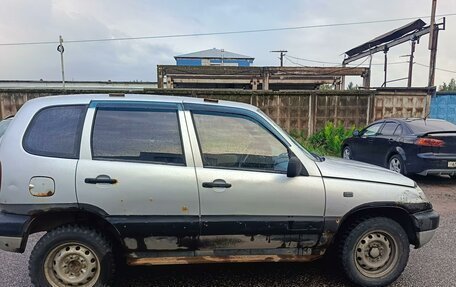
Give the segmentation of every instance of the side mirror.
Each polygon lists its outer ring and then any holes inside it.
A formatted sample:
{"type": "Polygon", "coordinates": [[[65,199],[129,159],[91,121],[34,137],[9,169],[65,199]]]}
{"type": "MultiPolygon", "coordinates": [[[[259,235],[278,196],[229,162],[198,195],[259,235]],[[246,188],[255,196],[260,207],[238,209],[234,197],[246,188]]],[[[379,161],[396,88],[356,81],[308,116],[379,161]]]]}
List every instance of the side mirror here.
{"type": "Polygon", "coordinates": [[[354,130],[353,133],[354,138],[355,137],[359,137],[360,135],[360,131],[358,130],[354,130]]]}
{"type": "Polygon", "coordinates": [[[287,173],[287,177],[295,177],[301,174],[303,167],[301,162],[300,161],[296,156],[291,156],[288,162],[287,173]]]}

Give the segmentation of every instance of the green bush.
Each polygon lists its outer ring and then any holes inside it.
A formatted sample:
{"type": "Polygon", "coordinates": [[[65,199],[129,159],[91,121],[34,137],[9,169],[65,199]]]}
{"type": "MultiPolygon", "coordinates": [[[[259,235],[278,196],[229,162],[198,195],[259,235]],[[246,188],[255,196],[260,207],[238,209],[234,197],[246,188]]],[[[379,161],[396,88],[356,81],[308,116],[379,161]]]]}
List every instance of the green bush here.
{"type": "Polygon", "coordinates": [[[341,144],[346,138],[350,137],[355,129],[355,127],[350,128],[346,129],[342,123],[335,125],[331,122],[328,122],[323,129],[319,131],[307,138],[306,139],[303,132],[298,132],[294,131],[290,133],[301,145],[309,151],[320,155],[335,156],[341,156],[341,144]]]}

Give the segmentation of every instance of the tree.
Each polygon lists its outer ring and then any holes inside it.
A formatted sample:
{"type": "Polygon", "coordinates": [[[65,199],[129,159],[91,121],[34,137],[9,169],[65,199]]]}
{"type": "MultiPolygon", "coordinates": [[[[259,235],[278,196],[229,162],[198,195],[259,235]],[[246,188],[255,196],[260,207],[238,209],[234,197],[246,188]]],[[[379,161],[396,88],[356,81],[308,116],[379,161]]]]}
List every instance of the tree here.
{"type": "Polygon", "coordinates": [[[448,84],[445,82],[441,85],[439,87],[439,91],[456,91],[456,81],[453,77],[448,84]]]}
{"type": "Polygon", "coordinates": [[[334,89],[333,85],[329,84],[323,84],[319,86],[319,90],[332,90],[334,89]]]}

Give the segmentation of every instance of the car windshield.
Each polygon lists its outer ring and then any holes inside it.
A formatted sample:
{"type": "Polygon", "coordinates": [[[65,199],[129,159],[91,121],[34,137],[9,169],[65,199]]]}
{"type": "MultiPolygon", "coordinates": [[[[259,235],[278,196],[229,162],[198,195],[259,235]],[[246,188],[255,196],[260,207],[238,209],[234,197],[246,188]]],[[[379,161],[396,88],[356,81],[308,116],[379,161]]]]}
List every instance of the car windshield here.
{"type": "Polygon", "coordinates": [[[308,151],[296,140],[285,131],[277,124],[267,115],[262,111],[259,109],[257,109],[257,113],[258,112],[266,118],[270,120],[270,121],[274,126],[277,130],[282,131],[288,138],[290,140],[302,150],[309,158],[316,161],[320,161],[322,160],[320,157],[313,154],[308,151]]]}
{"type": "Polygon", "coordinates": [[[12,118],[8,118],[4,120],[0,121],[0,139],[6,131],[9,125],[13,118],[11,117],[12,118]]]}
{"type": "Polygon", "coordinates": [[[409,121],[407,123],[409,127],[410,127],[414,134],[419,134],[432,132],[449,131],[456,131],[456,125],[446,121],[442,120],[430,119],[425,120],[423,119],[419,119],[421,120],[417,120],[409,121]]]}

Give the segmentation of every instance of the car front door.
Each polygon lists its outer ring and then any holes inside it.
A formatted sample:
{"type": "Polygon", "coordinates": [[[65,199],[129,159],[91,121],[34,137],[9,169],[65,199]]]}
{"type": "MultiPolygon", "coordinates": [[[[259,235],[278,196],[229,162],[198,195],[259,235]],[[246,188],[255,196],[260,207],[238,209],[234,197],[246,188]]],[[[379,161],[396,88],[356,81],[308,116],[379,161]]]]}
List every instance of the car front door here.
{"type": "Polygon", "coordinates": [[[369,163],[375,163],[377,157],[376,152],[374,145],[374,141],[379,131],[383,124],[383,122],[379,122],[371,125],[366,128],[360,132],[360,135],[358,140],[356,150],[353,152],[356,153],[356,160],[357,160],[369,163]]]}
{"type": "Polygon", "coordinates": [[[389,153],[392,148],[395,148],[397,142],[398,136],[395,132],[399,125],[397,122],[391,121],[387,121],[377,135],[374,140],[373,146],[376,151],[375,156],[375,161],[374,163],[380,166],[386,167],[386,157],[389,153]]]}
{"type": "Polygon", "coordinates": [[[291,178],[286,174],[289,157],[293,155],[290,149],[290,144],[263,118],[256,113],[242,109],[212,108],[208,110],[198,104],[186,105],[186,114],[193,146],[201,205],[202,242],[206,242],[202,249],[208,246],[218,255],[250,254],[259,254],[283,252],[296,254],[298,247],[309,247],[316,244],[322,229],[325,203],[325,194],[321,176],[309,176],[304,172],[299,176],[291,178]],[[291,248],[274,249],[287,246],[291,248]]]}
{"type": "Polygon", "coordinates": [[[82,209],[102,215],[115,226],[122,237],[126,246],[132,250],[185,248],[177,245],[178,240],[174,237],[197,236],[199,232],[199,199],[194,167],[188,135],[181,105],[173,103],[93,101],[88,110],[82,136],[81,154],[77,169],[76,184],[78,201],[82,209]]]}

